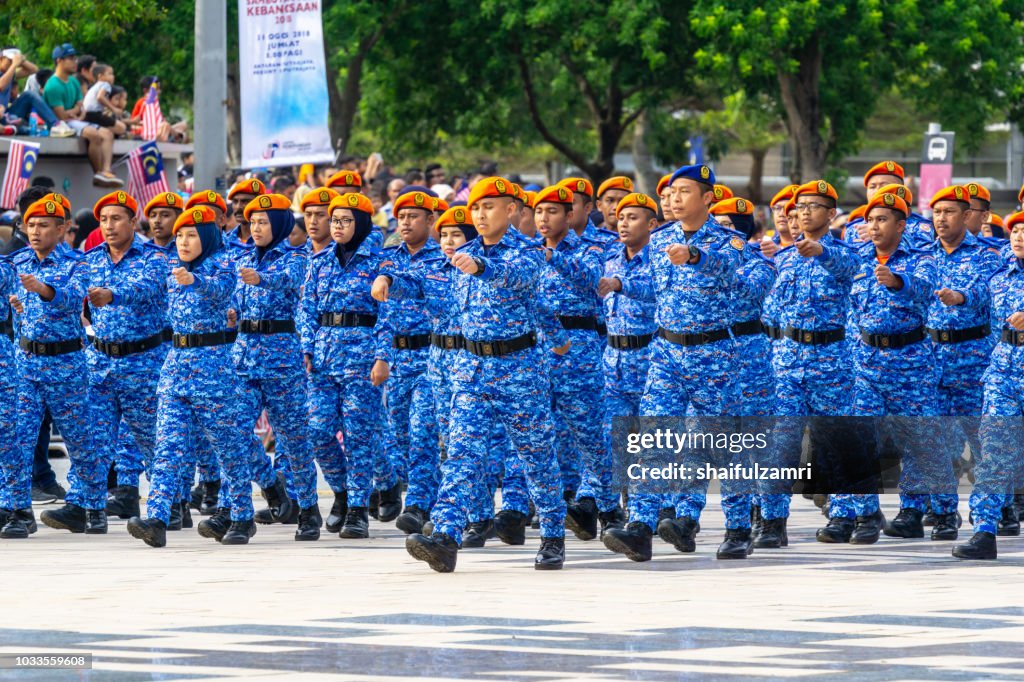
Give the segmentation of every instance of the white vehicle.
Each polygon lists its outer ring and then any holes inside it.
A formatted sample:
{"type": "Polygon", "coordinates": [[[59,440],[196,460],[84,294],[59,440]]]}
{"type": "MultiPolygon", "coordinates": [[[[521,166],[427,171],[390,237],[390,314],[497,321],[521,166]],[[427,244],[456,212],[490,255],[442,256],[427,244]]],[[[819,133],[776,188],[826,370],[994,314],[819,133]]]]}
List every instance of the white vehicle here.
{"type": "Polygon", "coordinates": [[[927,160],[930,161],[937,160],[941,161],[947,158],[948,144],[946,138],[936,137],[929,141],[927,152],[927,160]]]}

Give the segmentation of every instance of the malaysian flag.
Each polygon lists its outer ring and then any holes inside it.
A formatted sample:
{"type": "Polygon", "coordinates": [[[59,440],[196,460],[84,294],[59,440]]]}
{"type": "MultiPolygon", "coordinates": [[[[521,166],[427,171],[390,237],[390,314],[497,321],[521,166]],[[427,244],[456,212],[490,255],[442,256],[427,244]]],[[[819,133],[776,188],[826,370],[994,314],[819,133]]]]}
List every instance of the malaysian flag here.
{"type": "Polygon", "coordinates": [[[155,142],[149,142],[133,150],[128,156],[129,178],[128,193],[137,199],[143,206],[160,193],[170,191],[165,174],[161,155],[155,142]]]}
{"type": "Polygon", "coordinates": [[[10,140],[7,165],[3,178],[2,192],[0,192],[0,208],[15,208],[19,196],[26,188],[37,161],[40,144],[10,140]]]}
{"type": "Polygon", "coordinates": [[[142,109],[142,128],[141,135],[142,139],[151,141],[157,139],[160,127],[164,120],[159,103],[157,88],[155,84],[150,86],[145,99],[142,109]]]}

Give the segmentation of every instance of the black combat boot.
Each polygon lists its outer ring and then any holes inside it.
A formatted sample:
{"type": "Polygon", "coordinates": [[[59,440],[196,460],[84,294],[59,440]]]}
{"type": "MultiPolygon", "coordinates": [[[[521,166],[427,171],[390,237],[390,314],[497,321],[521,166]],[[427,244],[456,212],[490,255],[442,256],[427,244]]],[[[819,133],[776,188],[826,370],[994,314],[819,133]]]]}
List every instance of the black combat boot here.
{"type": "Polygon", "coordinates": [[[746,559],[753,551],[753,547],[752,532],[750,528],[736,528],[734,529],[726,529],[724,541],[720,544],[716,555],[719,560],[733,559],[746,559]]]}
{"type": "Polygon", "coordinates": [[[198,534],[204,537],[220,541],[228,530],[231,524],[230,515],[230,508],[217,508],[216,512],[209,518],[200,521],[197,527],[198,534]]]}
{"type": "Polygon", "coordinates": [[[565,519],[565,527],[573,532],[579,540],[588,541],[596,538],[598,534],[598,511],[594,497],[585,497],[573,502],[568,502],[565,519]]]}
{"type": "Polygon", "coordinates": [[[466,531],[463,535],[462,544],[462,548],[479,548],[484,547],[487,539],[496,537],[494,530],[494,523],[493,519],[487,519],[470,523],[466,531]]]}
{"type": "Polygon", "coordinates": [[[885,518],[880,508],[873,513],[865,516],[857,516],[855,522],[855,526],[849,541],[852,544],[866,545],[876,543],[885,524],[885,518]]]}
{"type": "Polygon", "coordinates": [[[251,519],[242,521],[232,521],[230,527],[220,540],[221,544],[226,545],[243,545],[248,544],[250,538],[254,536],[257,530],[255,522],[251,519]]]}
{"type": "Polygon", "coordinates": [[[210,481],[205,483],[204,493],[199,510],[201,515],[206,516],[215,514],[219,508],[219,495],[222,483],[219,479],[214,481],[210,481]]]}
{"type": "Polygon", "coordinates": [[[776,549],[788,546],[787,518],[768,519],[760,518],[760,531],[755,538],[754,543],[754,548],[776,549]]]}
{"type": "Polygon", "coordinates": [[[665,519],[658,522],[657,533],[662,540],[674,546],[677,551],[684,553],[693,553],[696,547],[695,540],[696,535],[699,530],[699,525],[697,521],[689,517],[682,517],[675,519],[665,519]]]}
{"type": "Polygon", "coordinates": [[[86,510],[79,506],[71,503],[67,503],[63,506],[54,510],[46,510],[41,513],[40,519],[44,525],[56,529],[68,530],[73,533],[84,533],[86,529],[86,510]]]}
{"type": "Polygon", "coordinates": [[[319,539],[320,535],[320,528],[322,524],[322,517],[316,504],[300,510],[297,527],[295,534],[295,541],[315,541],[319,539]]]}
{"type": "Polygon", "coordinates": [[[140,499],[138,486],[118,486],[108,491],[106,506],[107,515],[116,516],[121,519],[127,519],[140,516],[140,499]]]}
{"type": "Polygon", "coordinates": [[[189,503],[185,501],[181,501],[179,504],[181,509],[181,524],[182,528],[192,528],[194,524],[189,503]]]}
{"type": "Polygon", "coordinates": [[[541,537],[541,545],[535,558],[535,570],[558,570],[563,567],[565,558],[565,547],[564,538],[551,538],[541,537]]]}
{"type": "Polygon", "coordinates": [[[282,523],[292,516],[294,506],[293,502],[288,496],[286,490],[286,481],[283,473],[277,472],[274,484],[270,487],[261,489],[261,494],[268,505],[269,510],[260,510],[270,512],[269,516],[263,513],[261,523],[282,523]]]}
{"type": "Polygon", "coordinates": [[[325,523],[325,529],[330,533],[338,533],[343,525],[348,508],[347,499],[347,490],[334,493],[334,501],[325,523]]]}
{"type": "Polygon", "coordinates": [[[347,513],[344,525],[339,532],[339,537],[347,539],[364,539],[369,537],[368,528],[369,518],[368,509],[365,507],[350,507],[347,513]]]}
{"type": "Polygon", "coordinates": [[[990,532],[976,532],[970,540],[966,543],[954,546],[952,550],[952,555],[957,558],[963,559],[984,560],[995,560],[997,557],[997,547],[996,536],[990,532]]]}
{"type": "Polygon", "coordinates": [[[152,547],[162,547],[166,546],[166,533],[167,527],[162,521],[155,519],[142,519],[138,517],[132,517],[127,524],[127,529],[131,536],[142,540],[148,545],[152,547]]]}
{"type": "Polygon", "coordinates": [[[422,533],[423,525],[429,517],[428,513],[416,505],[410,505],[397,517],[395,526],[407,534],[422,533]]]}
{"type": "Polygon", "coordinates": [[[620,507],[616,506],[614,509],[607,512],[599,512],[598,517],[600,525],[600,537],[603,537],[607,531],[614,528],[621,529],[625,528],[627,521],[624,510],[620,507]]]}
{"type": "Polygon", "coordinates": [[[380,492],[380,498],[378,512],[378,517],[381,522],[390,522],[396,520],[402,510],[402,491],[403,485],[400,480],[393,486],[385,490],[380,492]]]}
{"type": "Polygon", "coordinates": [[[12,510],[7,514],[7,519],[0,530],[0,538],[7,539],[24,539],[37,532],[37,524],[31,507],[22,509],[12,510]]]}
{"type": "Polygon", "coordinates": [[[183,524],[182,512],[180,504],[171,502],[170,510],[170,514],[168,522],[166,526],[166,531],[181,531],[183,524]]]}
{"type": "Polygon", "coordinates": [[[924,531],[922,520],[923,515],[921,511],[910,508],[901,508],[898,514],[891,522],[886,524],[883,531],[886,536],[904,538],[924,538],[924,531]]]}
{"type": "Polygon", "coordinates": [[[1001,518],[997,524],[997,535],[1005,537],[1012,536],[1020,536],[1020,522],[1014,505],[1002,508],[1001,513],[1001,518]]]}
{"type": "Polygon", "coordinates": [[[623,554],[630,560],[638,562],[649,561],[652,557],[652,531],[646,523],[638,522],[630,522],[623,528],[609,528],[602,537],[603,544],[610,550],[616,553],[623,554]]]}
{"type": "Polygon", "coordinates": [[[816,538],[819,542],[844,544],[849,542],[855,527],[855,520],[850,518],[840,517],[835,517],[830,519],[827,525],[816,532],[816,538]]]}
{"type": "Polygon", "coordinates": [[[495,515],[494,522],[495,533],[500,540],[506,544],[516,546],[525,544],[525,532],[528,522],[528,517],[520,512],[513,510],[501,510],[495,515]]]}
{"type": "Polygon", "coordinates": [[[932,541],[952,541],[958,539],[958,515],[955,511],[947,514],[935,514],[935,523],[932,528],[930,536],[932,541]]]}
{"type": "Polygon", "coordinates": [[[84,530],[85,534],[106,534],[108,531],[108,519],[105,509],[99,510],[86,510],[86,521],[84,530]]]}
{"type": "Polygon", "coordinates": [[[409,554],[415,559],[426,562],[434,570],[441,573],[452,572],[456,565],[459,547],[455,540],[447,535],[440,533],[435,533],[428,537],[421,534],[412,534],[406,538],[406,548],[409,554]]]}

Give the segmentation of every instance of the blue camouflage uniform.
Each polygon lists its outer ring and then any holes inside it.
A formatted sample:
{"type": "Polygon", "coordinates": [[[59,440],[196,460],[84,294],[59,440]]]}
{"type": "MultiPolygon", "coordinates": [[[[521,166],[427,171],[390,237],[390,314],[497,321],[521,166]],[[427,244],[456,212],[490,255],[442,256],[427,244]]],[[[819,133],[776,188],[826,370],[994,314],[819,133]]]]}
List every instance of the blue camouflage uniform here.
{"type": "MultiPolygon", "coordinates": [[[[427,511],[432,507],[439,480],[438,425],[434,415],[434,398],[431,390],[432,384],[427,374],[431,320],[421,299],[403,298],[388,302],[381,306],[383,323],[392,340],[394,359],[385,391],[385,402],[387,409],[387,425],[394,440],[390,463],[408,483],[405,504],[427,511]]],[[[438,243],[429,237],[425,244],[413,255],[404,243],[383,250],[382,274],[422,271],[431,262],[443,254],[438,243]]]]}
{"type": "MultiPolygon", "coordinates": [[[[856,249],[826,233],[820,240],[822,254],[809,258],[801,256],[794,245],[783,248],[774,256],[778,276],[769,298],[771,309],[766,311],[782,334],[772,345],[772,362],[776,384],[774,413],[781,417],[822,416],[843,416],[852,410],[853,365],[845,330],[849,309],[851,284],[861,261],[856,249]]],[[[776,440],[779,463],[794,465],[803,439],[803,420],[783,419],[778,424],[782,432],[776,440]]],[[[774,498],[784,504],[775,510],[767,506],[761,510],[765,518],[780,518],[788,512],[788,496],[774,498]]],[[[846,508],[836,507],[832,510],[846,512],[846,508]]]]}
{"type": "MultiPolygon", "coordinates": [[[[905,284],[900,290],[894,291],[878,283],[873,271],[878,263],[874,244],[866,243],[859,251],[862,261],[852,285],[850,320],[860,334],[888,336],[919,332],[922,339],[899,348],[871,346],[862,338],[853,342],[855,373],[853,414],[859,416],[894,415],[912,417],[933,417],[939,414],[937,391],[938,377],[933,346],[923,329],[935,289],[936,275],[935,260],[927,253],[913,248],[903,239],[885,263],[905,284]]],[[[924,511],[927,499],[922,486],[933,489],[935,480],[953,488],[952,464],[948,457],[937,457],[943,462],[935,462],[928,452],[935,420],[909,420],[902,434],[902,469],[900,486],[903,505],[924,511]],[[927,477],[933,484],[923,484],[927,477]]],[[[851,505],[856,516],[869,516],[878,510],[878,496],[872,495],[837,495],[831,504],[839,507],[831,516],[854,516],[848,512],[851,505]]],[[[949,513],[950,509],[935,509],[935,513],[949,513]]]]}
{"type": "Polygon", "coordinates": [[[262,254],[255,248],[239,256],[235,261],[237,269],[248,268],[256,270],[260,278],[259,284],[248,285],[238,280],[233,305],[238,317],[239,333],[232,350],[232,357],[238,376],[244,379],[254,400],[250,419],[254,423],[265,408],[276,439],[276,450],[273,469],[266,454],[253,461],[253,476],[262,488],[272,487],[276,470],[282,471],[290,482],[288,493],[304,509],[317,504],[315,464],[307,431],[308,414],[305,387],[306,380],[299,339],[295,330],[257,331],[251,325],[269,324],[294,325],[294,318],[308,269],[308,261],[301,247],[292,247],[284,240],[262,254]]]}
{"type": "MultiPolygon", "coordinates": [[[[736,283],[736,274],[742,262],[745,243],[742,238],[730,237],[711,216],[689,238],[679,223],[671,223],[652,232],[649,247],[659,336],[652,344],[649,370],[640,409],[642,416],[718,416],[739,414],[739,386],[736,372],[736,344],[729,329],[733,319],[734,304],[730,290],[736,283]],[[676,266],[668,258],[666,248],[675,243],[696,246],[702,252],[696,264],[676,266]],[[685,346],[661,337],[666,332],[673,334],[716,334],[725,336],[711,342],[685,346]]],[[[657,525],[661,495],[638,493],[631,501],[631,520],[645,523],[654,531],[657,525]]],[[[698,520],[705,501],[703,493],[678,495],[676,506],[677,516],[698,520]]],[[[749,512],[744,516],[738,506],[730,508],[722,497],[727,529],[749,527],[749,512]]]]}
{"type": "Polygon", "coordinates": [[[1000,340],[992,351],[989,364],[983,375],[983,401],[981,427],[981,456],[974,466],[975,484],[969,502],[973,517],[974,531],[996,534],[1002,508],[1012,505],[1015,490],[1024,482],[1024,467],[1021,463],[1020,454],[1022,446],[1020,419],[1024,412],[1024,335],[1005,322],[1013,314],[1024,310],[1024,263],[1013,257],[989,281],[991,297],[991,317],[994,326],[1000,328],[1000,340]]]}
{"type": "MultiPolygon", "coordinates": [[[[168,298],[168,317],[175,335],[220,335],[221,342],[214,345],[179,347],[176,341],[163,364],[158,389],[157,443],[146,516],[168,523],[172,503],[181,497],[183,467],[187,464],[188,453],[199,440],[206,440],[217,455],[227,488],[222,497],[233,521],[247,521],[253,518],[249,440],[251,436],[250,389],[237,378],[231,358],[231,345],[227,317],[235,287],[236,275],[230,253],[221,248],[206,256],[192,271],[195,281],[187,286],[180,285],[172,275],[167,274],[168,298]]],[[[175,254],[168,259],[167,267],[172,269],[181,265],[175,254]]]]}
{"type": "MultiPolygon", "coordinates": [[[[0,509],[10,510],[17,507],[13,495],[25,473],[20,467],[25,466],[16,432],[18,409],[18,397],[21,374],[16,362],[14,346],[12,341],[13,327],[12,312],[8,297],[17,291],[18,283],[14,270],[5,257],[0,257],[0,324],[3,328],[0,332],[0,509]]],[[[31,476],[31,462],[29,462],[29,476],[31,476]]]]}
{"type": "Polygon", "coordinates": [[[378,316],[378,304],[369,294],[380,267],[382,255],[367,237],[343,266],[339,261],[337,248],[328,248],[313,256],[303,289],[301,341],[303,354],[310,357],[313,369],[308,376],[309,433],[314,455],[328,481],[345,475],[349,509],[368,507],[371,492],[375,455],[380,452],[383,416],[382,389],[371,384],[370,376],[375,360],[391,361],[391,339],[378,316]],[[321,323],[321,315],[344,317],[345,326],[328,326],[321,323]],[[344,437],[344,452],[339,447],[335,436],[340,430],[344,437]]]}
{"type": "MultiPolygon", "coordinates": [[[[446,534],[459,544],[474,500],[474,487],[486,486],[484,470],[494,430],[489,418],[503,423],[514,454],[526,474],[530,494],[536,506],[543,538],[564,537],[565,502],[562,497],[558,463],[554,452],[550,410],[551,399],[543,346],[533,345],[502,355],[477,355],[468,350],[457,355],[453,369],[448,456],[442,467],[442,480],[431,516],[436,533],[446,534]]],[[[459,248],[484,266],[477,275],[456,274],[455,297],[460,309],[460,327],[467,344],[488,344],[481,352],[497,343],[537,334],[541,319],[533,298],[544,260],[540,249],[527,244],[509,230],[497,244],[485,245],[480,237],[459,248]]],[[[549,327],[544,341],[552,347],[562,346],[567,339],[564,331],[549,327]]]]}
{"type": "MultiPolygon", "coordinates": [[[[928,249],[935,239],[934,228],[932,221],[916,213],[911,213],[907,219],[903,237],[914,249],[928,249]]],[[[865,222],[864,218],[857,218],[848,222],[845,228],[844,241],[858,246],[870,240],[858,238],[857,227],[865,222]]]]}
{"type": "Polygon", "coordinates": [[[161,367],[168,351],[164,330],[166,325],[166,286],[163,279],[153,274],[166,269],[166,255],[162,250],[149,248],[137,234],[122,258],[115,264],[106,243],[98,245],[85,254],[89,286],[109,289],[112,294],[112,302],[102,307],[89,306],[95,338],[86,350],[93,405],[94,445],[106,463],[117,458],[119,484],[137,486],[142,463],[152,463],[155,444],[158,401],[157,390],[161,367]]]}
{"type": "MultiPolygon", "coordinates": [[[[539,307],[543,313],[558,317],[571,343],[565,355],[550,354],[547,360],[550,370],[553,412],[567,428],[569,439],[565,444],[556,438],[559,459],[570,457],[578,459],[573,469],[582,468],[581,484],[577,492],[577,499],[594,498],[599,512],[609,512],[617,507],[617,494],[611,487],[611,463],[603,432],[604,416],[602,358],[604,343],[597,329],[601,302],[596,293],[598,282],[603,273],[603,244],[569,231],[552,251],[551,259],[541,271],[536,290],[539,307]]],[[[567,471],[564,463],[560,470],[567,471]]]]}
{"type": "MultiPolygon", "coordinates": [[[[964,238],[958,246],[948,253],[939,240],[935,241],[929,250],[937,265],[936,289],[949,288],[964,295],[966,302],[957,306],[946,306],[934,295],[929,309],[927,326],[934,342],[934,351],[940,376],[938,384],[940,414],[964,418],[949,423],[950,435],[943,441],[950,446],[950,460],[959,461],[965,439],[970,444],[972,455],[980,452],[977,427],[983,401],[982,376],[988,364],[995,340],[990,330],[990,310],[991,300],[988,284],[991,277],[1001,266],[999,255],[969,232],[965,232],[964,238]],[[971,338],[962,339],[963,334],[969,334],[971,338]]],[[[932,509],[955,511],[958,501],[957,495],[932,497],[932,509]]]]}
{"type": "Polygon", "coordinates": [[[32,275],[55,290],[54,298],[48,302],[20,286],[16,287],[16,294],[24,307],[24,313],[18,316],[17,327],[21,344],[66,342],[71,348],[78,344],[78,349],[57,355],[38,355],[20,346],[16,351],[17,361],[23,380],[20,385],[17,426],[20,461],[15,466],[17,484],[11,492],[13,508],[31,507],[32,449],[29,445],[36,442],[44,412],[48,409],[68,448],[72,466],[69,475],[70,490],[65,501],[90,510],[104,510],[106,505],[106,469],[103,455],[94,447],[91,426],[91,412],[86,355],[81,345],[85,337],[81,317],[86,290],[88,273],[83,253],[67,248],[57,248],[41,261],[29,247],[10,255],[10,261],[18,275],[32,275]]]}

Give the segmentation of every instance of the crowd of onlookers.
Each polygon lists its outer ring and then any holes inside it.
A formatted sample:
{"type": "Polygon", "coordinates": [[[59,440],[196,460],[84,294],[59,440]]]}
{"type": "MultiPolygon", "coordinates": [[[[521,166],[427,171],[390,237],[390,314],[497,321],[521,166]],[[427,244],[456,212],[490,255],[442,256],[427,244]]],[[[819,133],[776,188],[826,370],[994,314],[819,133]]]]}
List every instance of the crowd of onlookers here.
{"type": "MultiPolygon", "coordinates": [[[[154,76],[146,76],[139,83],[139,95],[133,107],[129,108],[129,95],[125,87],[117,84],[115,68],[91,55],[79,55],[71,43],[65,43],[52,49],[52,68],[41,68],[32,62],[15,46],[4,47],[0,53],[0,132],[7,135],[46,135],[54,137],[81,137],[87,143],[87,153],[94,172],[93,184],[102,187],[120,187],[124,183],[111,170],[114,139],[120,137],[141,139],[144,131],[143,116],[147,102],[158,108],[159,80],[154,76]]],[[[148,136],[159,141],[186,142],[188,138],[187,123],[169,123],[161,113],[152,120],[148,136]]]]}

